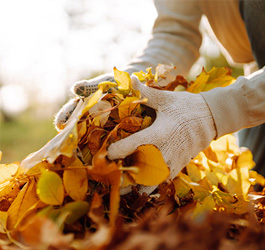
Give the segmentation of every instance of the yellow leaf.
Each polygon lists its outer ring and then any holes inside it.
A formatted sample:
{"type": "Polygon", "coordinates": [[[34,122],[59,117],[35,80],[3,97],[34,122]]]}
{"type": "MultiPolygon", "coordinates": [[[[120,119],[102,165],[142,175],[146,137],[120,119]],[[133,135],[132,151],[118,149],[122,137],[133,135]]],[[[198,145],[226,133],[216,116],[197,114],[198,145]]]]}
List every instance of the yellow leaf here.
{"type": "Polygon", "coordinates": [[[78,141],[82,140],[81,139],[85,134],[87,130],[87,126],[86,121],[84,121],[77,124],[78,137],[78,141]]]}
{"type": "Polygon", "coordinates": [[[118,111],[120,119],[123,119],[125,117],[131,116],[132,112],[136,109],[137,105],[139,105],[139,103],[137,102],[135,102],[139,100],[139,98],[135,97],[126,97],[120,104],[118,108],[118,111]]]}
{"type": "Polygon", "coordinates": [[[68,169],[70,170],[65,170],[63,176],[63,181],[65,189],[67,193],[73,200],[78,201],[82,201],[86,198],[86,194],[88,189],[88,182],[87,173],[85,169],[68,169]]]}
{"type": "Polygon", "coordinates": [[[114,67],[114,78],[118,85],[118,87],[119,91],[125,95],[127,95],[131,89],[131,81],[130,74],[127,72],[121,71],[114,67]]]}
{"type": "Polygon", "coordinates": [[[36,193],[36,183],[34,179],[29,179],[29,180],[24,186],[21,190],[18,195],[9,208],[7,212],[8,213],[7,222],[7,229],[11,230],[12,229],[16,226],[23,217],[26,212],[35,204],[39,201],[38,200],[36,193]]]}
{"type": "Polygon", "coordinates": [[[198,76],[197,77],[193,84],[187,89],[188,92],[197,93],[207,91],[212,89],[216,87],[224,87],[232,84],[235,80],[231,75],[231,71],[227,68],[226,67],[218,68],[213,67],[208,73],[203,69],[202,73],[198,76]]]}
{"type": "Polygon", "coordinates": [[[196,206],[193,212],[193,218],[197,219],[201,216],[208,212],[210,212],[214,209],[215,205],[215,202],[212,196],[213,195],[209,195],[201,202],[197,202],[196,206]]]}
{"type": "Polygon", "coordinates": [[[102,81],[104,82],[100,82],[98,85],[98,87],[102,87],[103,88],[103,92],[108,91],[109,88],[116,87],[117,85],[117,83],[108,81],[102,81]]]}
{"type": "Polygon", "coordinates": [[[148,127],[152,124],[152,118],[149,116],[145,116],[142,123],[141,129],[144,129],[148,127]]]}
{"type": "Polygon", "coordinates": [[[168,167],[164,161],[161,151],[153,145],[144,145],[138,147],[134,153],[130,157],[129,155],[130,160],[129,161],[133,167],[138,167],[140,172],[130,172],[131,176],[134,178],[136,183],[148,186],[158,185],[164,181],[168,178],[170,172],[168,167]]]}
{"type": "Polygon", "coordinates": [[[136,72],[132,73],[136,76],[137,76],[138,80],[141,81],[141,82],[146,80],[145,75],[147,74],[141,70],[140,72],[136,72]]]}
{"type": "Polygon", "coordinates": [[[197,166],[197,165],[192,162],[190,162],[186,167],[189,178],[190,176],[191,181],[196,182],[200,181],[201,179],[205,177],[205,173],[202,172],[197,166]]]}
{"type": "Polygon", "coordinates": [[[135,183],[134,179],[131,177],[129,173],[125,172],[124,172],[122,176],[122,186],[123,188],[128,186],[130,185],[134,185],[135,183]]]}
{"type": "Polygon", "coordinates": [[[88,97],[89,99],[86,105],[82,111],[82,112],[81,116],[85,114],[88,111],[96,104],[97,104],[99,100],[102,95],[103,91],[103,87],[102,86],[100,87],[99,88],[95,93],[92,93],[94,94],[90,97],[88,97]]]}
{"type": "Polygon", "coordinates": [[[14,176],[18,170],[19,166],[16,164],[0,164],[0,184],[3,183],[14,176]]]}
{"type": "Polygon", "coordinates": [[[187,183],[183,181],[183,179],[179,177],[180,173],[173,181],[173,182],[175,189],[175,195],[179,198],[183,198],[188,195],[191,189],[189,185],[187,183]]]}
{"type": "Polygon", "coordinates": [[[246,167],[250,170],[251,169],[255,166],[255,162],[253,160],[253,156],[251,152],[251,151],[246,148],[241,148],[241,150],[240,154],[237,159],[236,163],[238,168],[242,168],[246,167]]]}
{"type": "Polygon", "coordinates": [[[195,182],[191,181],[191,179],[186,175],[180,172],[176,178],[173,181],[175,188],[176,195],[180,198],[182,198],[186,196],[189,192],[191,190],[192,190],[194,194],[193,199],[194,197],[194,200],[202,201],[203,200],[210,194],[211,190],[207,189],[207,187],[201,185],[195,182]]]}
{"type": "Polygon", "coordinates": [[[43,161],[37,164],[33,167],[29,169],[26,173],[27,176],[37,175],[42,173],[44,170],[49,169],[52,165],[47,162],[47,161],[43,161]]]}
{"type": "Polygon", "coordinates": [[[7,216],[7,212],[0,211],[0,235],[1,233],[5,234],[6,232],[6,228],[7,216]]]}
{"type": "Polygon", "coordinates": [[[232,195],[233,194],[223,192],[219,190],[215,190],[217,191],[213,192],[213,196],[215,200],[217,205],[222,208],[223,208],[229,213],[239,214],[243,214],[249,211],[249,202],[246,201],[242,196],[232,195]]]}
{"type": "Polygon", "coordinates": [[[62,181],[60,177],[57,173],[50,171],[47,171],[43,172],[37,184],[37,193],[41,201],[47,204],[52,205],[61,205],[64,199],[64,189],[62,181]]]}
{"type": "Polygon", "coordinates": [[[259,174],[255,171],[254,172],[253,170],[249,172],[249,179],[252,184],[253,185],[258,184],[262,186],[265,186],[265,180],[264,176],[263,176],[259,174]]]}

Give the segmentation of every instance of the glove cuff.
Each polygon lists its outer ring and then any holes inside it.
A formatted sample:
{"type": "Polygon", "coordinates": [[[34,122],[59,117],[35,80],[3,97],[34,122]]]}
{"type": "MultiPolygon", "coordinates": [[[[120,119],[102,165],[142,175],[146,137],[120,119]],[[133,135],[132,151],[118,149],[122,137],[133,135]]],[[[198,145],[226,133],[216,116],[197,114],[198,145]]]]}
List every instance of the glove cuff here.
{"type": "Polygon", "coordinates": [[[209,91],[200,93],[203,97],[208,105],[214,119],[215,124],[217,133],[216,139],[226,134],[235,132],[239,130],[248,126],[249,122],[250,114],[248,109],[247,98],[245,97],[243,88],[239,84],[235,84],[222,88],[223,87],[213,89],[209,91]]]}

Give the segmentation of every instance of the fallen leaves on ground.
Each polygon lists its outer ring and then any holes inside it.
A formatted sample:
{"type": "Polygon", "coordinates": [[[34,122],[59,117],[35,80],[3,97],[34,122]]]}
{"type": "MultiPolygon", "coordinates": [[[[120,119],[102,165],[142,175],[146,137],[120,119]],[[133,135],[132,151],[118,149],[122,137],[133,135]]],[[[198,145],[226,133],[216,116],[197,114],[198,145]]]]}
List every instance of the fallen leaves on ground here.
{"type": "MultiPolygon", "coordinates": [[[[142,98],[140,92],[132,89],[130,74],[114,68],[114,77],[117,83],[105,82],[100,83],[98,91],[86,98],[80,99],[74,112],[62,130],[40,150],[28,156],[20,163],[0,164],[0,249],[42,249],[146,249],[150,250],[161,249],[224,249],[258,249],[260,244],[264,244],[265,191],[257,193],[253,190],[255,185],[265,186],[265,178],[252,170],[254,164],[251,153],[248,149],[237,147],[234,136],[228,135],[212,142],[208,148],[198,154],[173,180],[169,179],[169,170],[160,151],[154,145],[145,145],[138,147],[136,151],[126,158],[113,161],[107,158],[107,147],[112,143],[150,126],[155,119],[154,111],[144,105],[147,100],[142,98]],[[141,192],[141,185],[148,186],[159,185],[150,195],[141,192]],[[120,190],[130,190],[122,195],[120,190]]],[[[180,88],[195,93],[229,85],[235,82],[227,68],[214,68],[208,72],[203,71],[194,82],[189,82],[182,76],[177,74],[177,67],[158,64],[154,75],[151,68],[135,73],[143,84],[161,90],[176,91],[180,88]]]]}

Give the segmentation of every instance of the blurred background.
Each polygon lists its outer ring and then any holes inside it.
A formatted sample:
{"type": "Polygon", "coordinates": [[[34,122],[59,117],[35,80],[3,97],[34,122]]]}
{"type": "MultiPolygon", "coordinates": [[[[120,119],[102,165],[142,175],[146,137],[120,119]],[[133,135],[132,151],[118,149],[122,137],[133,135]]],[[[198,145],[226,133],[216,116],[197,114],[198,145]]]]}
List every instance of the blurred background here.
{"type": "MultiPolygon", "coordinates": [[[[3,154],[1,163],[10,163],[16,161],[20,161],[30,153],[39,149],[56,134],[53,124],[54,115],[66,101],[70,99],[72,95],[69,89],[75,81],[93,77],[105,72],[110,72],[114,66],[118,68],[124,66],[145,44],[149,36],[156,13],[152,0],[65,0],[0,0],[0,150],[3,154]]],[[[202,29],[204,33],[204,38],[201,50],[201,57],[191,70],[189,78],[194,79],[204,66],[207,70],[215,66],[228,66],[227,62],[216,45],[211,40],[202,25],[202,29]]],[[[243,73],[242,68],[233,68],[233,75],[236,76],[243,73]]]]}

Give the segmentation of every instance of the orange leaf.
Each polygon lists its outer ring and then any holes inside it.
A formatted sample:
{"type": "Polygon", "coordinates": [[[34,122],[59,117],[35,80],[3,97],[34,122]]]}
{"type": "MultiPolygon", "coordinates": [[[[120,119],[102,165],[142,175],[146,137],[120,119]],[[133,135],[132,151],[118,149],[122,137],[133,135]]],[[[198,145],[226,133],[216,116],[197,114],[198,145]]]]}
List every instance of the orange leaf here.
{"type": "Polygon", "coordinates": [[[127,117],[123,118],[119,124],[120,128],[124,129],[125,131],[133,133],[138,131],[140,129],[142,125],[143,119],[138,117],[127,117]]]}
{"type": "Polygon", "coordinates": [[[36,194],[36,183],[34,179],[29,179],[29,180],[24,186],[21,190],[16,198],[8,210],[7,225],[7,227],[9,230],[14,228],[19,222],[27,211],[29,209],[36,203],[38,202],[38,198],[36,194]]]}
{"type": "Polygon", "coordinates": [[[163,158],[161,151],[153,145],[143,145],[138,147],[134,153],[128,157],[129,164],[134,167],[138,167],[139,171],[137,172],[134,171],[130,172],[131,176],[134,178],[136,183],[148,186],[152,186],[160,184],[168,178],[170,171],[163,158]]]}

